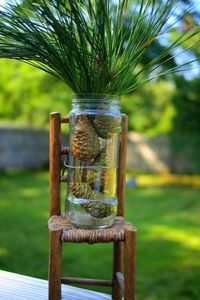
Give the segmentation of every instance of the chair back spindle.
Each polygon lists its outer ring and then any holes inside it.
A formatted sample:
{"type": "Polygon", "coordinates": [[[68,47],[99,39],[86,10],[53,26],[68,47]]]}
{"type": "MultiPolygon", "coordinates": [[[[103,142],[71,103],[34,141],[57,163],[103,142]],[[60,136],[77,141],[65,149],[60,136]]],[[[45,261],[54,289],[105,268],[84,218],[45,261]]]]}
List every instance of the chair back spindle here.
{"type": "Polygon", "coordinates": [[[55,215],[60,215],[60,207],[61,209],[60,200],[60,188],[61,183],[60,179],[61,171],[61,118],[60,113],[54,112],[50,114],[50,128],[49,149],[49,158],[50,188],[50,210],[49,212],[50,216],[55,215]]]}
{"type": "Polygon", "coordinates": [[[128,119],[127,115],[123,114],[122,117],[122,131],[120,136],[119,147],[119,162],[118,167],[117,184],[117,188],[118,208],[118,214],[116,215],[124,217],[125,203],[125,195],[126,175],[126,157],[127,139],[128,123],[128,119]]]}

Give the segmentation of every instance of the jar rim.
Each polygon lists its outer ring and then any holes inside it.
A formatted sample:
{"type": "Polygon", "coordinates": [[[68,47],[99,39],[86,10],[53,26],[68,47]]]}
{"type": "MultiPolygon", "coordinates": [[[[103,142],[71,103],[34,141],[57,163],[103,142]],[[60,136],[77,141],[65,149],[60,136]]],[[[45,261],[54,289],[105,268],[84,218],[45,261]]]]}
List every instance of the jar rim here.
{"type": "Polygon", "coordinates": [[[121,97],[117,95],[106,94],[94,93],[74,93],[73,96],[73,100],[80,100],[85,99],[83,100],[98,101],[105,101],[114,100],[121,101],[121,97]]]}

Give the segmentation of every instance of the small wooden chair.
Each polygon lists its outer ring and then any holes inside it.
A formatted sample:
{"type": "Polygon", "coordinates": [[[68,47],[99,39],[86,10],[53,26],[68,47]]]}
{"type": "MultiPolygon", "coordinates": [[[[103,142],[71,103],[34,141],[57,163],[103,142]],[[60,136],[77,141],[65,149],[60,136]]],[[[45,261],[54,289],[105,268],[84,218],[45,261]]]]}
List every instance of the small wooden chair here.
{"type": "Polygon", "coordinates": [[[125,300],[135,300],[135,254],[136,250],[135,246],[136,228],[124,219],[124,204],[125,182],[126,156],[127,122],[127,116],[123,114],[122,121],[122,132],[120,137],[118,179],[118,187],[117,194],[119,203],[118,210],[118,215],[112,227],[103,229],[79,229],[70,224],[67,219],[61,216],[60,206],[60,193],[61,181],[67,181],[66,177],[61,175],[61,156],[68,154],[68,148],[61,146],[61,123],[69,123],[69,117],[61,118],[60,113],[51,113],[50,118],[50,218],[48,224],[50,237],[49,260],[49,300],[57,300],[61,299],[61,283],[68,284],[74,283],[77,284],[91,285],[108,286],[112,287],[112,299],[116,300],[120,300],[123,294],[125,300]],[[113,276],[112,280],[88,279],[67,277],[61,278],[61,267],[62,245],[67,242],[76,243],[104,243],[113,242],[113,276]],[[124,269],[123,274],[121,269],[124,269]]]}

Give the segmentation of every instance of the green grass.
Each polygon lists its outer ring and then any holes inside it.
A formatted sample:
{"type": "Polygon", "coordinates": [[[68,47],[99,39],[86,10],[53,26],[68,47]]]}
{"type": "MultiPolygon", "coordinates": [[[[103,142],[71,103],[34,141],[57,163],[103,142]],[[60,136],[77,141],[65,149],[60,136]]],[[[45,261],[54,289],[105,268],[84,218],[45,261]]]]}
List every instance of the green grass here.
{"type": "MultiPolygon", "coordinates": [[[[184,186],[166,186],[141,187],[127,190],[126,217],[135,224],[138,229],[137,244],[137,300],[199,300],[200,290],[199,280],[200,276],[200,239],[199,235],[200,221],[200,188],[184,186]]],[[[48,211],[48,172],[9,172],[0,174],[0,269],[42,278],[47,278],[48,254],[48,233],[47,229],[48,211]]],[[[110,245],[105,244],[89,246],[83,245],[65,244],[63,254],[63,274],[67,276],[76,276],[110,278],[112,265],[111,258],[112,249],[110,245]]]]}

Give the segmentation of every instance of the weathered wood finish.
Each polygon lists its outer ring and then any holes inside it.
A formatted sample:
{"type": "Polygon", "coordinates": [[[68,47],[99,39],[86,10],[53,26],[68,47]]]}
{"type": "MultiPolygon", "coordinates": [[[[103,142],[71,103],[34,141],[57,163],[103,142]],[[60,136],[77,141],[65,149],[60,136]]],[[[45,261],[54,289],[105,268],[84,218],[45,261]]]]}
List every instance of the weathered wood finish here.
{"type": "Polygon", "coordinates": [[[122,246],[123,248],[122,242],[114,242],[113,245],[113,281],[112,298],[115,300],[119,300],[121,299],[122,291],[117,278],[117,273],[122,271],[122,250],[123,252],[122,246]]]}
{"type": "Polygon", "coordinates": [[[61,119],[61,123],[69,123],[69,116],[66,116],[61,119]]]}
{"type": "Polygon", "coordinates": [[[125,247],[124,252],[125,250],[124,257],[124,300],[135,300],[135,286],[136,256],[136,247],[135,243],[136,239],[136,229],[131,226],[125,228],[125,247]]]}
{"type": "Polygon", "coordinates": [[[49,255],[50,253],[49,260],[49,300],[60,300],[61,298],[61,265],[62,249],[62,245],[61,238],[62,230],[58,230],[60,231],[51,231],[50,234],[50,244],[49,255]]]}
{"type": "Polygon", "coordinates": [[[62,181],[60,182],[68,182],[68,176],[63,176],[65,175],[61,176],[60,180],[62,181]]]}
{"type": "Polygon", "coordinates": [[[60,213],[60,176],[61,168],[60,164],[61,156],[60,157],[61,151],[61,118],[59,113],[55,112],[53,112],[50,116],[50,128],[49,149],[49,157],[50,179],[50,216],[55,215],[59,215],[60,213]]]}
{"type": "MultiPolygon", "coordinates": [[[[126,182],[125,178],[126,174],[126,152],[127,136],[128,118],[126,115],[122,115],[122,132],[120,136],[119,147],[119,164],[118,173],[117,192],[118,202],[119,200],[118,209],[118,216],[124,216],[125,202],[125,186],[126,182]]],[[[113,242],[113,281],[112,298],[115,300],[120,300],[123,292],[120,286],[116,275],[117,273],[122,271],[123,248],[123,243],[119,242],[115,242],[114,244],[113,242]]]]}
{"type": "Polygon", "coordinates": [[[128,117],[125,115],[123,115],[122,118],[122,132],[120,136],[119,149],[119,163],[118,174],[117,191],[117,195],[119,203],[118,208],[118,216],[124,216],[125,204],[125,194],[126,174],[126,151],[127,145],[126,147],[127,141],[127,131],[128,117]]]}
{"type": "Polygon", "coordinates": [[[63,146],[61,146],[61,154],[64,155],[68,155],[69,153],[69,147],[63,146]]]}

